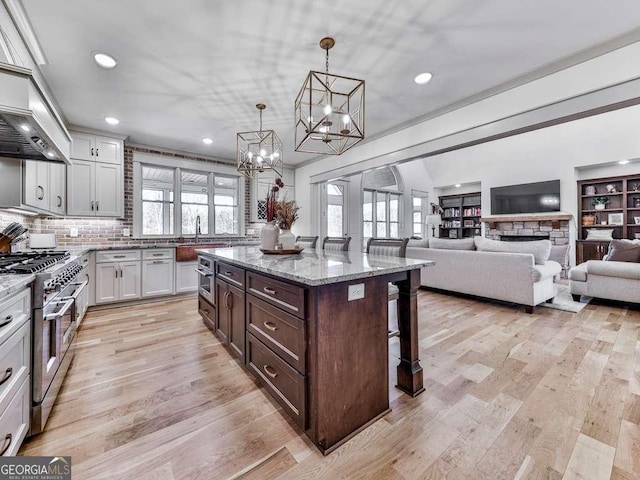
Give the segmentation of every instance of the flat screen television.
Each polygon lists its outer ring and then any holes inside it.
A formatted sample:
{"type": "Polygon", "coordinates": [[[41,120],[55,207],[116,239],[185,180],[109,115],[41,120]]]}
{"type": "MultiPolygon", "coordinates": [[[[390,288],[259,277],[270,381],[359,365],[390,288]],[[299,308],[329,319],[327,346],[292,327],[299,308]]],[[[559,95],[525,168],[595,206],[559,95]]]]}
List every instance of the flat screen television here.
{"type": "Polygon", "coordinates": [[[549,181],[491,188],[491,215],[505,214],[534,213],[554,212],[560,210],[560,180],[549,181]]]}

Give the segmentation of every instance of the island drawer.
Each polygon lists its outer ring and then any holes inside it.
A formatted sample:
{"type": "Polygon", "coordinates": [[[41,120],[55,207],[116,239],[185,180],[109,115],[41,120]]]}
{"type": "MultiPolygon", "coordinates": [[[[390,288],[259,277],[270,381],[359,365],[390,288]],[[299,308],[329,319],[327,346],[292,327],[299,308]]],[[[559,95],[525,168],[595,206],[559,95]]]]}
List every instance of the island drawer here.
{"type": "Polygon", "coordinates": [[[247,272],[247,291],[268,302],[300,318],[304,318],[305,314],[304,302],[305,304],[304,288],[293,285],[253,272],[247,272]]]}
{"type": "Polygon", "coordinates": [[[173,259],[174,255],[174,248],[167,248],[165,249],[147,249],[142,251],[142,256],[143,260],[154,260],[169,259],[173,259]]]}
{"type": "Polygon", "coordinates": [[[214,332],[216,331],[216,326],[215,321],[216,315],[216,311],[215,307],[207,302],[202,296],[198,296],[198,311],[207,327],[214,332]]]}
{"type": "Polygon", "coordinates": [[[305,322],[292,315],[285,312],[250,294],[246,298],[246,312],[247,330],[270,348],[289,364],[302,374],[306,373],[305,350],[305,322]]]}
{"type": "Polygon", "coordinates": [[[29,374],[31,357],[30,351],[31,347],[30,323],[28,322],[23,324],[21,328],[6,341],[0,345],[0,411],[6,408],[9,398],[9,393],[15,391],[15,386],[20,385],[29,374]]]}
{"type": "Polygon", "coordinates": [[[248,367],[256,376],[260,383],[264,385],[273,396],[291,416],[299,427],[306,430],[306,419],[305,378],[282,360],[274,353],[249,332],[247,336],[248,362],[248,367]]]}
{"type": "Polygon", "coordinates": [[[228,282],[241,288],[244,288],[245,282],[245,271],[241,268],[218,261],[216,263],[216,273],[218,277],[228,282]]]}
{"type": "Polygon", "coordinates": [[[106,251],[98,251],[96,254],[96,263],[118,262],[125,261],[135,261],[140,260],[140,250],[108,250],[106,251]]]}

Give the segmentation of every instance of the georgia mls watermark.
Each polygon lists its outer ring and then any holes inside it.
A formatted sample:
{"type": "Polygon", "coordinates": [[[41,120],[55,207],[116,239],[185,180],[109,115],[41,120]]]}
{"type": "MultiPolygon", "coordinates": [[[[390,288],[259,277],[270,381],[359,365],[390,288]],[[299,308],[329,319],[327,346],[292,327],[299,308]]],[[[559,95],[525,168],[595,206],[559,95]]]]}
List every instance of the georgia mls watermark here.
{"type": "Polygon", "coordinates": [[[71,480],[71,457],[39,457],[17,456],[15,457],[0,457],[0,480],[71,480]]]}

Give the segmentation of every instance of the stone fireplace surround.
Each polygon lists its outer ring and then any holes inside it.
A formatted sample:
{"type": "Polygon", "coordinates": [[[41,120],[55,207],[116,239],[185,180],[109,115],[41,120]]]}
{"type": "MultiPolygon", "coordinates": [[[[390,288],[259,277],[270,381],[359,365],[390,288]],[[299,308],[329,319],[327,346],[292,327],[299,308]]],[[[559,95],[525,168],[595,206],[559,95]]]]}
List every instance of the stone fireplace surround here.
{"type": "Polygon", "coordinates": [[[496,240],[501,240],[503,236],[512,237],[522,236],[529,240],[533,237],[548,238],[555,245],[567,245],[569,242],[569,223],[572,219],[572,215],[566,214],[550,214],[548,215],[520,215],[498,216],[490,216],[481,218],[481,221],[486,224],[484,230],[485,237],[496,240]]]}

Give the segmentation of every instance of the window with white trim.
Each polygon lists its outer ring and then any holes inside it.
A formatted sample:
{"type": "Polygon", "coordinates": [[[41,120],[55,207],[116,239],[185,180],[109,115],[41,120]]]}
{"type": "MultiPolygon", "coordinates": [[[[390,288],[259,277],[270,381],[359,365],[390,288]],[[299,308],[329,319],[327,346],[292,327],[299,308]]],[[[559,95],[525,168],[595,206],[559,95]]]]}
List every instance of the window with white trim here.
{"type": "Polygon", "coordinates": [[[363,179],[363,241],[365,246],[370,237],[399,238],[400,230],[400,220],[402,216],[402,194],[399,190],[399,185],[394,170],[387,168],[366,172],[363,179]]]}
{"type": "Polygon", "coordinates": [[[244,225],[243,218],[244,178],[237,174],[232,167],[210,165],[186,160],[177,162],[163,157],[153,157],[141,154],[142,161],[134,158],[134,236],[139,238],[150,237],[168,237],[195,236],[198,217],[200,228],[199,235],[208,237],[223,236],[237,236],[242,234],[244,225]],[[178,167],[170,165],[180,163],[178,167]]]}
{"type": "Polygon", "coordinates": [[[427,214],[428,200],[428,193],[416,190],[412,190],[412,236],[427,238],[427,233],[425,230],[425,215],[427,214]]]}

